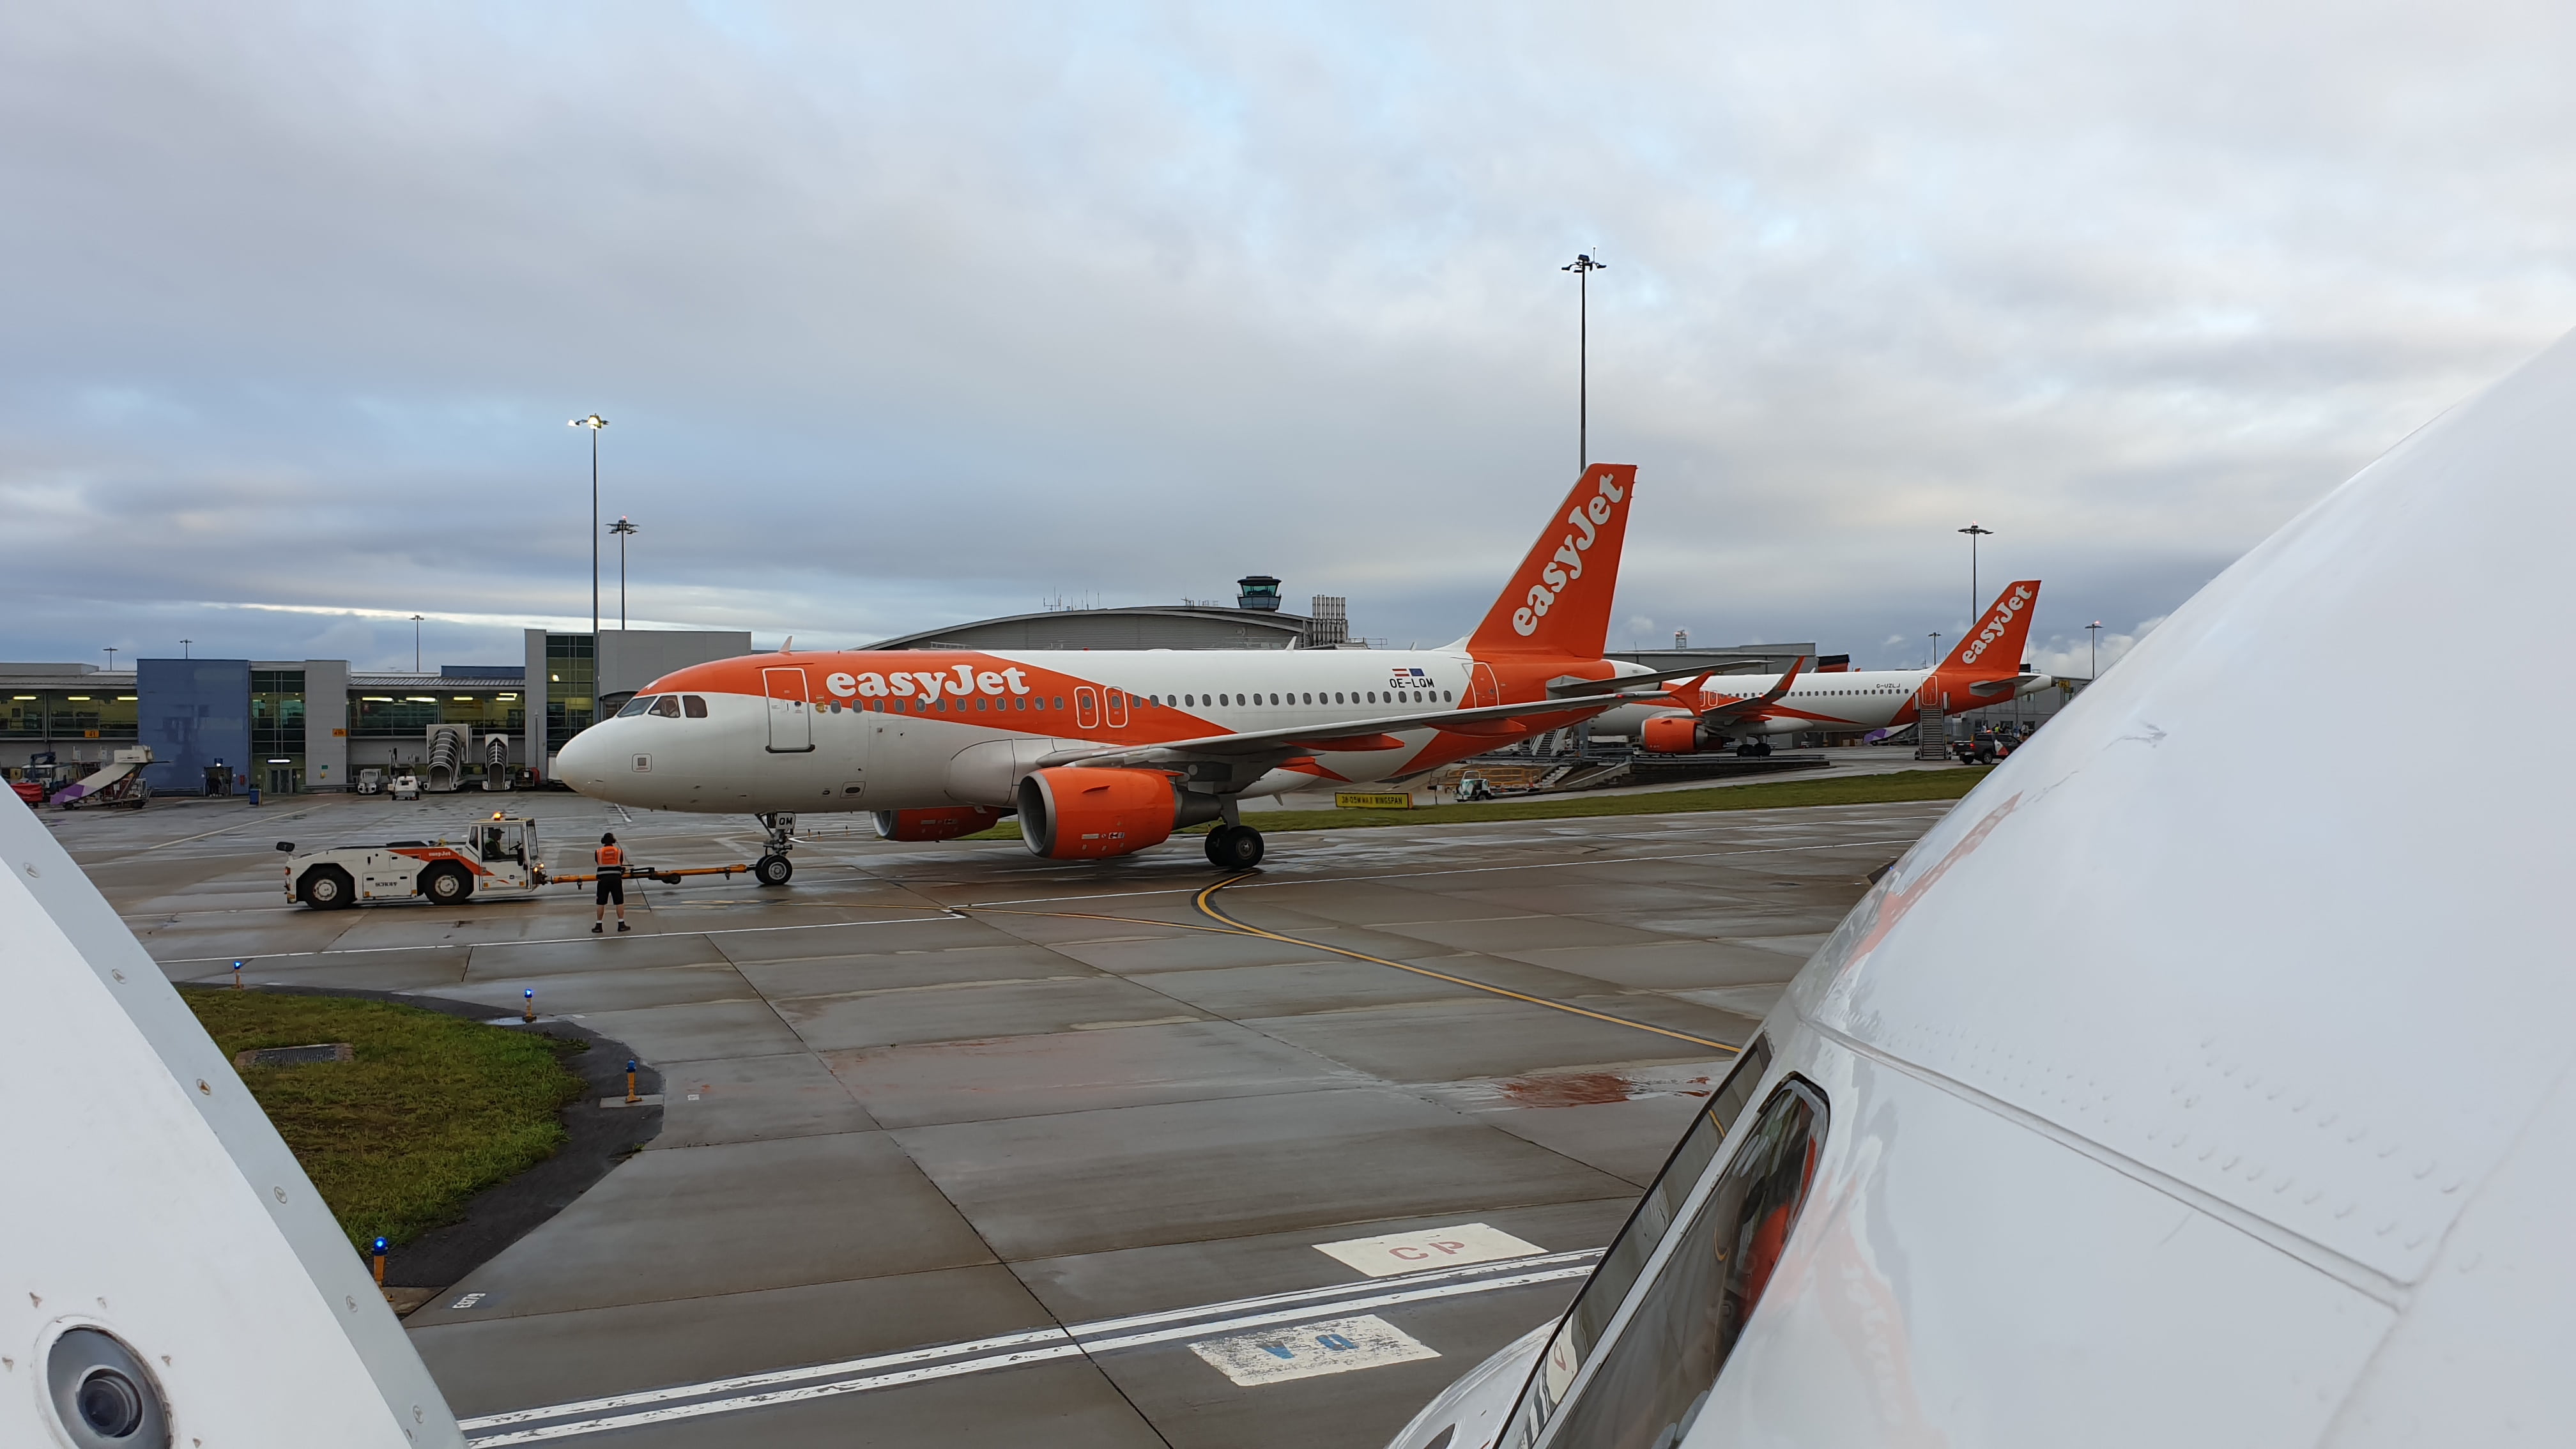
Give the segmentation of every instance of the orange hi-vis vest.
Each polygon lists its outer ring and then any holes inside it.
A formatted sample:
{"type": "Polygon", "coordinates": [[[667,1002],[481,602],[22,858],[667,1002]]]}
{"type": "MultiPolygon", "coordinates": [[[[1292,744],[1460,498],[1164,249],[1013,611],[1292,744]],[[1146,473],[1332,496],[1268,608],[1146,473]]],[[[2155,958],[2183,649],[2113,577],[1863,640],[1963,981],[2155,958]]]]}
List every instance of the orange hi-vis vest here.
{"type": "Polygon", "coordinates": [[[624,855],[621,846],[608,845],[597,848],[597,865],[603,869],[618,869],[623,867],[624,855]]]}

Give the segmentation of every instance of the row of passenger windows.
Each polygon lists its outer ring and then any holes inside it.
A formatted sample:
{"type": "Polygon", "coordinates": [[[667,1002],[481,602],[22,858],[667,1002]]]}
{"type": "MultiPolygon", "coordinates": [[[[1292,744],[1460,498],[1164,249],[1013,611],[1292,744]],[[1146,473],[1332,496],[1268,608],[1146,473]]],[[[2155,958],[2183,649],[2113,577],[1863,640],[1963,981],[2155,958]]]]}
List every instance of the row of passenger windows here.
{"type": "Polygon", "coordinates": [[[1139,701],[1158,706],[1169,705],[1187,708],[1200,707],[1203,700],[1209,705],[1227,707],[1331,704],[1380,703],[1423,703],[1452,702],[1452,692],[1426,690],[1403,691],[1304,692],[1198,695],[1194,694],[1145,696],[1139,701]]]}

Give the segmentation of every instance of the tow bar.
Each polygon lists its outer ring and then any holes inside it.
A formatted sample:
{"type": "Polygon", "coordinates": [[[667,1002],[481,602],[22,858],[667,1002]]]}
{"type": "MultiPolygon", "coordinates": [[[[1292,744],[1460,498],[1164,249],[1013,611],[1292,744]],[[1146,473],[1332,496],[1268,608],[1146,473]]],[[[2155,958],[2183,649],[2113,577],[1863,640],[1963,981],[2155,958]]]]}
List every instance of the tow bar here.
{"type": "MultiPolygon", "coordinates": [[[[742,863],[711,867],[681,868],[636,868],[623,872],[625,879],[647,879],[663,883],[677,883],[682,877],[715,875],[728,877],[734,874],[752,872],[755,868],[752,864],[742,863]]],[[[574,884],[595,882],[598,878],[597,873],[587,874],[561,875],[547,874],[542,884],[574,884]]]]}

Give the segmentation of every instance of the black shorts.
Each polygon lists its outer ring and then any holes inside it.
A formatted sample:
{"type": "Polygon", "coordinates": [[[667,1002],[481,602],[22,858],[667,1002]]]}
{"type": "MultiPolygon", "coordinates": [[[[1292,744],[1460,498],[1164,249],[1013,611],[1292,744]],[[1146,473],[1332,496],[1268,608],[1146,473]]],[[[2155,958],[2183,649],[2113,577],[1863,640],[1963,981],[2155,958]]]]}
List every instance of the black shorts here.
{"type": "Polygon", "coordinates": [[[596,879],[595,902],[602,905],[613,903],[623,906],[623,870],[608,869],[599,871],[596,879]]]}

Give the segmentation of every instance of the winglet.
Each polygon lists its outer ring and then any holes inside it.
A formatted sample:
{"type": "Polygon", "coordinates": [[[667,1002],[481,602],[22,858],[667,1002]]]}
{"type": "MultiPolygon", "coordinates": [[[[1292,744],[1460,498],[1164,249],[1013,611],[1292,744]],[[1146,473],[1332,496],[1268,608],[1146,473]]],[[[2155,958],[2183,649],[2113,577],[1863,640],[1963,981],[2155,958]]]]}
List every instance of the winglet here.
{"type": "Polygon", "coordinates": [[[1480,657],[1502,654],[1538,654],[1580,660],[1600,659],[1604,649],[1637,469],[1632,465],[1600,464],[1587,468],[1467,643],[1468,651],[1480,657]]]}

